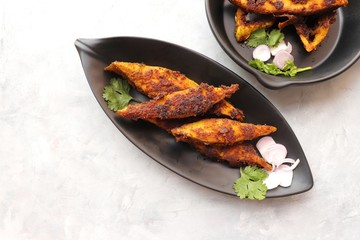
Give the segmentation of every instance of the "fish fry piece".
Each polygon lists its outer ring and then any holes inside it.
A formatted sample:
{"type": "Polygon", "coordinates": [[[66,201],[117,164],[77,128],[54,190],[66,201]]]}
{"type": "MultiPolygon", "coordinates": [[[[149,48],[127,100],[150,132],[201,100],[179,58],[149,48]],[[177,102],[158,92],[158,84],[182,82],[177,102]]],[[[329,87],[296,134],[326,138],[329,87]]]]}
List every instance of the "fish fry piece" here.
{"type": "Polygon", "coordinates": [[[134,87],[140,92],[151,98],[160,98],[170,93],[190,88],[198,87],[198,84],[179,72],[171,70],[166,68],[154,66],[148,66],[142,63],[120,62],[116,61],[107,66],[104,70],[114,72],[121,76],[125,79],[134,87]]]}
{"type": "Polygon", "coordinates": [[[308,26],[307,22],[307,18],[311,17],[310,16],[306,17],[302,17],[301,20],[298,21],[294,24],[296,31],[300,38],[303,44],[306,51],[310,52],[316,49],[319,45],[324,39],[327,35],[331,24],[335,21],[335,18],[336,12],[334,11],[321,15],[314,20],[312,21],[315,21],[315,25],[311,27],[308,26]]]}
{"type": "Polygon", "coordinates": [[[216,87],[203,83],[197,87],[171,93],[159,99],[155,99],[138,104],[130,105],[122,109],[117,111],[117,114],[123,117],[135,120],[140,119],[151,119],[155,118],[166,119],[171,119],[191,117],[201,115],[205,113],[215,104],[225,98],[230,96],[239,89],[238,83],[227,86],[216,87]]]}
{"type": "MultiPolygon", "coordinates": [[[[249,143],[237,143],[233,145],[229,146],[213,145],[206,145],[199,142],[189,141],[188,143],[196,150],[204,156],[219,162],[226,162],[232,167],[239,167],[243,165],[255,165],[263,168],[268,171],[272,170],[272,166],[259,156],[253,145],[249,143]]],[[[170,133],[172,128],[180,126],[184,124],[188,121],[197,121],[193,118],[187,118],[183,119],[173,119],[169,120],[151,119],[146,120],[170,133]]]]}
{"type": "Polygon", "coordinates": [[[235,15],[235,35],[236,39],[238,42],[242,42],[246,40],[250,37],[251,33],[261,28],[267,28],[271,27],[274,23],[275,22],[275,18],[271,15],[267,15],[260,19],[256,20],[248,20],[247,17],[249,13],[240,8],[238,8],[235,15]]]}
{"type": "Polygon", "coordinates": [[[290,25],[294,25],[294,23],[298,22],[301,17],[299,16],[288,14],[282,14],[284,15],[279,15],[275,17],[282,18],[287,18],[286,20],[282,21],[281,20],[278,24],[278,28],[281,29],[282,29],[290,25]]]}
{"type": "Polygon", "coordinates": [[[254,146],[249,143],[238,143],[230,146],[210,145],[206,145],[199,143],[192,143],[196,150],[203,154],[203,155],[212,159],[215,159],[219,161],[224,161],[228,163],[232,167],[239,167],[243,165],[255,165],[264,168],[265,170],[272,171],[272,165],[267,162],[261,157],[258,154],[254,146]]]}
{"type": "Polygon", "coordinates": [[[172,133],[176,138],[177,141],[192,142],[200,142],[206,145],[214,144],[225,145],[230,145],[247,140],[252,140],[261,136],[269,135],[277,130],[276,127],[265,125],[257,125],[249,123],[243,123],[238,121],[222,118],[207,118],[209,119],[204,119],[194,122],[182,125],[182,126],[172,129],[172,133]]]}
{"type": "Polygon", "coordinates": [[[228,0],[232,3],[248,12],[251,12],[259,14],[270,14],[279,15],[283,14],[304,15],[311,15],[325,12],[334,10],[340,7],[348,6],[348,0],[228,0]]]}
{"type": "Polygon", "coordinates": [[[219,117],[226,117],[237,120],[238,121],[244,121],[245,116],[244,115],[242,111],[242,110],[239,109],[234,107],[231,103],[225,100],[221,100],[212,107],[207,113],[210,115],[215,115],[219,117]]]}
{"type": "MultiPolygon", "coordinates": [[[[184,75],[177,71],[175,71],[162,67],[154,66],[150,66],[140,63],[125,62],[115,61],[106,67],[105,70],[116,73],[125,79],[135,88],[140,92],[151,98],[156,99],[163,97],[168,94],[174,92],[196,87],[199,85],[196,82],[188,78],[184,75]]],[[[241,121],[244,119],[244,115],[242,111],[236,108],[227,101],[226,100],[222,100],[211,109],[209,113],[219,116],[224,116],[241,121]]]]}

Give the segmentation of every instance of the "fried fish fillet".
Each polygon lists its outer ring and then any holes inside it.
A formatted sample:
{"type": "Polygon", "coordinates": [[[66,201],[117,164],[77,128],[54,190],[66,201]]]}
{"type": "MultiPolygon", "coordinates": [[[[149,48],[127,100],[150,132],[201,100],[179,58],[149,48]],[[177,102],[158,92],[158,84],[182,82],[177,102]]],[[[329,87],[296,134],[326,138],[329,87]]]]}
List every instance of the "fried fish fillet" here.
{"type": "Polygon", "coordinates": [[[310,52],[316,49],[325,38],[327,35],[331,24],[335,21],[335,17],[336,13],[335,11],[326,13],[316,17],[309,22],[315,22],[314,26],[310,26],[307,24],[309,16],[304,17],[300,17],[294,24],[296,31],[300,38],[303,44],[306,51],[310,52]]]}
{"type": "MultiPolygon", "coordinates": [[[[196,82],[188,78],[184,75],[177,71],[174,71],[166,68],[155,66],[149,66],[141,63],[123,62],[115,61],[105,68],[105,70],[113,72],[121,76],[140,92],[151,98],[155,99],[163,97],[168,94],[174,92],[191,88],[199,86],[196,82]]],[[[244,119],[244,115],[242,111],[236,108],[227,101],[226,100],[222,100],[210,110],[210,113],[220,116],[226,116],[241,121],[244,119]]]]}
{"type": "Polygon", "coordinates": [[[252,140],[261,136],[269,135],[277,130],[276,127],[265,125],[257,125],[249,123],[245,123],[233,120],[222,118],[207,118],[194,122],[186,124],[171,130],[172,134],[176,137],[177,141],[192,142],[200,142],[206,145],[212,144],[225,145],[230,145],[247,140],[252,140]]]}
{"type": "Polygon", "coordinates": [[[257,154],[255,147],[249,143],[238,143],[230,146],[210,145],[206,145],[199,143],[192,143],[196,150],[203,154],[203,155],[212,159],[215,159],[219,161],[224,161],[228,163],[232,167],[238,167],[244,165],[255,165],[264,168],[265,170],[272,171],[272,166],[261,157],[257,154]]]}
{"type": "Polygon", "coordinates": [[[240,8],[238,8],[235,15],[235,36],[237,40],[237,41],[242,42],[246,40],[250,37],[251,33],[261,28],[267,28],[272,26],[275,22],[275,18],[271,15],[267,15],[260,19],[256,20],[250,20],[248,19],[248,15],[249,13],[240,8]]]}
{"type": "Polygon", "coordinates": [[[340,7],[348,6],[348,0],[228,0],[232,3],[243,9],[248,12],[251,12],[259,14],[270,14],[279,15],[283,14],[304,15],[309,15],[321,13],[328,11],[331,11],[340,7]]]}
{"type": "Polygon", "coordinates": [[[286,20],[279,21],[278,26],[279,29],[282,29],[290,25],[294,25],[295,23],[299,21],[300,16],[288,14],[282,14],[284,15],[280,15],[276,16],[279,18],[286,19],[286,20]]]}
{"type": "Polygon", "coordinates": [[[171,70],[166,68],[154,66],[149,66],[141,63],[123,62],[115,61],[105,68],[106,71],[116,72],[115,73],[121,76],[125,79],[134,87],[140,92],[146,95],[151,98],[160,98],[170,93],[190,88],[198,87],[198,84],[179,72],[171,70]]]}
{"type": "Polygon", "coordinates": [[[203,83],[199,85],[199,86],[171,93],[161,98],[152,100],[138,104],[129,105],[122,109],[117,111],[117,114],[123,117],[135,120],[140,119],[152,119],[156,118],[165,119],[170,119],[183,118],[201,115],[206,113],[213,105],[225,98],[229,97],[238,90],[239,86],[238,84],[234,84],[227,86],[216,87],[203,83]]]}
{"type": "MultiPolygon", "coordinates": [[[[261,157],[259,155],[253,146],[249,143],[237,143],[233,145],[229,146],[213,145],[206,145],[199,142],[189,141],[188,143],[196,150],[206,157],[210,158],[219,162],[224,162],[228,163],[232,167],[239,167],[243,165],[255,165],[263,168],[270,171],[273,167],[268,163],[261,157]]],[[[187,118],[183,119],[171,119],[167,120],[155,119],[148,119],[146,120],[170,133],[172,129],[173,129],[189,122],[196,121],[196,118],[187,118]]]]}

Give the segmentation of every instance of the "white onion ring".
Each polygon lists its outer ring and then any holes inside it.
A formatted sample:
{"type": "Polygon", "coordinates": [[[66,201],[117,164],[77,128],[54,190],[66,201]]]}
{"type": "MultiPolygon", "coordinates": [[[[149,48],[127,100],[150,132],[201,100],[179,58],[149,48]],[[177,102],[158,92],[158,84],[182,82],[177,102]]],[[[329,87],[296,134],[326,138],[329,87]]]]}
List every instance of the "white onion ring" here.
{"type": "Polygon", "coordinates": [[[286,158],[287,150],[285,146],[281,144],[276,143],[272,137],[268,136],[262,138],[257,142],[256,146],[263,158],[270,163],[271,163],[273,168],[272,171],[268,171],[269,176],[264,180],[264,184],[266,185],[268,189],[272,189],[278,187],[276,186],[288,187],[292,184],[293,174],[293,170],[297,167],[300,162],[300,159],[295,160],[291,158],[286,158]]]}
{"type": "Polygon", "coordinates": [[[287,46],[288,47],[284,50],[290,53],[292,52],[292,46],[290,42],[288,42],[287,46]]]}
{"type": "Polygon", "coordinates": [[[280,184],[280,180],[281,182],[279,175],[274,172],[270,172],[268,177],[264,180],[264,184],[266,185],[268,189],[273,189],[279,186],[280,184]]]}
{"type": "Polygon", "coordinates": [[[294,57],[288,52],[284,50],[280,50],[275,56],[273,60],[273,62],[279,69],[283,69],[288,61],[294,61],[294,57]]]}
{"type": "Polygon", "coordinates": [[[262,150],[263,152],[267,151],[267,150],[271,145],[276,144],[276,143],[273,138],[269,136],[264,136],[266,137],[263,137],[259,140],[258,141],[256,145],[256,146],[261,154],[262,150]]]}
{"type": "Polygon", "coordinates": [[[272,145],[264,155],[265,156],[263,156],[266,161],[273,164],[277,167],[281,165],[286,157],[287,153],[287,149],[283,145],[279,144],[274,144],[276,145],[272,145]]]}
{"type": "Polygon", "coordinates": [[[277,54],[278,52],[282,50],[284,50],[288,52],[289,53],[293,52],[292,51],[292,46],[290,42],[289,41],[287,45],[285,42],[286,41],[282,41],[275,47],[271,47],[270,50],[272,56],[278,55],[277,54]]]}
{"type": "Polygon", "coordinates": [[[291,186],[293,178],[293,171],[281,171],[279,172],[280,176],[280,181],[279,185],[283,187],[287,187],[291,186]]]}
{"type": "Polygon", "coordinates": [[[266,45],[263,44],[256,47],[253,52],[253,58],[255,59],[259,59],[259,60],[264,62],[268,61],[271,57],[271,55],[270,48],[266,45]]]}

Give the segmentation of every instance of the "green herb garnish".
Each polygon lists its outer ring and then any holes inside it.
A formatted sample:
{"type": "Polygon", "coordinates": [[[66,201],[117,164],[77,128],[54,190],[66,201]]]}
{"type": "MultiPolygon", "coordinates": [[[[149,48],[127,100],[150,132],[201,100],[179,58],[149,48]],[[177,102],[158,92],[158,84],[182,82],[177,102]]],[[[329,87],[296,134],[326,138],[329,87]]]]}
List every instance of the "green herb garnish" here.
{"type": "Polygon", "coordinates": [[[265,63],[257,59],[253,59],[248,62],[249,65],[265,73],[273,75],[282,75],[290,77],[294,77],[297,73],[307,71],[312,69],[312,67],[299,68],[295,65],[293,61],[288,61],[283,69],[279,69],[274,63],[265,63]]]}
{"type": "Polygon", "coordinates": [[[284,35],[280,30],[276,29],[274,29],[269,33],[264,29],[266,28],[260,28],[253,32],[248,39],[247,44],[248,46],[252,47],[256,47],[260,45],[264,44],[270,47],[274,47],[278,45],[280,42],[284,40],[284,35]]]}
{"type": "Polygon", "coordinates": [[[281,41],[283,41],[285,37],[283,33],[278,29],[274,29],[269,33],[267,41],[267,45],[270,47],[274,47],[278,45],[281,41]]]}
{"type": "Polygon", "coordinates": [[[256,47],[263,44],[266,44],[267,40],[267,34],[265,29],[264,28],[260,28],[253,32],[252,33],[248,39],[247,41],[247,45],[251,47],[256,47]]]}
{"type": "Polygon", "coordinates": [[[237,179],[233,185],[233,188],[236,194],[242,199],[246,198],[254,200],[255,199],[259,200],[263,200],[266,196],[267,188],[263,181],[268,177],[268,173],[262,169],[258,167],[254,166],[246,166],[243,171],[240,167],[240,173],[241,175],[239,179],[237,179]]]}
{"type": "Polygon", "coordinates": [[[110,79],[110,84],[104,88],[103,95],[102,94],[103,97],[107,102],[109,109],[116,111],[126,107],[133,98],[129,95],[130,90],[130,86],[128,82],[122,79],[118,78],[114,78],[110,79]]]}

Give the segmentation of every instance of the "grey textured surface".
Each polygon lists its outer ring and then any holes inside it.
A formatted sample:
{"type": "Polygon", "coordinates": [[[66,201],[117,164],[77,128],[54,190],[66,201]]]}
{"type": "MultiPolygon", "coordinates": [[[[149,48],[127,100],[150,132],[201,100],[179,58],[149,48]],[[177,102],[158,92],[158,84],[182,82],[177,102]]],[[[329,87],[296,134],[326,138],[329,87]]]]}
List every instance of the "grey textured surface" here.
{"type": "Polygon", "coordinates": [[[29,1],[0,1],[0,238],[9,240],[72,239],[242,239],[359,239],[360,214],[359,210],[360,200],[357,195],[360,191],[359,135],[360,99],[359,62],[338,77],[319,84],[285,88],[280,90],[270,90],[263,87],[249,74],[238,67],[223,51],[212,34],[207,22],[204,2],[199,0],[115,1],[95,1],[53,2],[41,0],[29,1]],[[303,147],[313,173],[315,185],[309,192],[291,197],[265,200],[261,202],[243,200],[206,189],[180,177],[157,163],[141,152],[120,133],[103,112],[91,92],[83,72],[73,41],[78,38],[99,38],[112,36],[136,36],[160,39],[190,48],[215,60],[232,70],[256,87],[279,109],[292,127],[303,147]]]}

